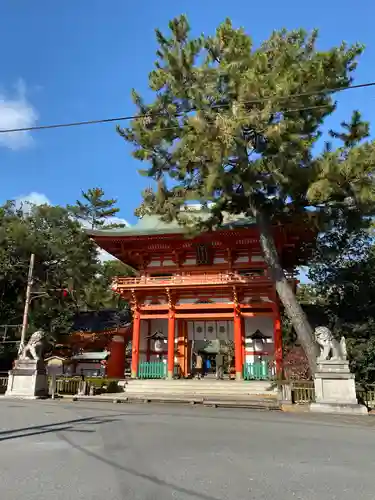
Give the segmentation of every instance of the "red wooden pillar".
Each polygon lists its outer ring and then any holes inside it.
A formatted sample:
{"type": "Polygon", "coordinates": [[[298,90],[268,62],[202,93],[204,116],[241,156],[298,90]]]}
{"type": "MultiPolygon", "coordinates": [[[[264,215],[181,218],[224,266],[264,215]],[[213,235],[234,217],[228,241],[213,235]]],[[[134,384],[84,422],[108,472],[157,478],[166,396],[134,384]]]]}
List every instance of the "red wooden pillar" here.
{"type": "Polygon", "coordinates": [[[243,376],[243,347],[242,349],[243,340],[242,327],[243,323],[241,317],[240,312],[237,307],[234,312],[234,333],[235,355],[235,364],[236,380],[242,380],[243,376]]]}
{"type": "Polygon", "coordinates": [[[282,363],[283,359],[282,344],[282,331],[280,318],[278,310],[274,319],[274,348],[275,352],[276,372],[276,376],[281,379],[282,376],[282,363]]]}
{"type": "Polygon", "coordinates": [[[147,342],[146,361],[149,362],[151,358],[151,341],[150,337],[151,333],[151,319],[148,319],[147,321],[148,333],[147,342]]]}
{"type": "Polygon", "coordinates": [[[109,378],[123,379],[125,370],[125,341],[123,336],[119,335],[114,335],[112,339],[109,347],[110,355],[108,359],[106,373],[109,378]]]}
{"type": "Polygon", "coordinates": [[[135,311],[133,319],[133,325],[132,348],[132,353],[131,376],[133,378],[137,378],[139,362],[140,335],[140,328],[141,322],[140,315],[139,311],[135,311]]]}
{"type": "Polygon", "coordinates": [[[244,365],[246,361],[246,349],[245,326],[245,318],[241,317],[241,323],[242,341],[242,364],[244,365]]]}
{"type": "Polygon", "coordinates": [[[174,374],[174,368],[175,346],[175,311],[170,308],[168,316],[168,350],[167,369],[167,373],[168,379],[172,379],[174,374]]]}

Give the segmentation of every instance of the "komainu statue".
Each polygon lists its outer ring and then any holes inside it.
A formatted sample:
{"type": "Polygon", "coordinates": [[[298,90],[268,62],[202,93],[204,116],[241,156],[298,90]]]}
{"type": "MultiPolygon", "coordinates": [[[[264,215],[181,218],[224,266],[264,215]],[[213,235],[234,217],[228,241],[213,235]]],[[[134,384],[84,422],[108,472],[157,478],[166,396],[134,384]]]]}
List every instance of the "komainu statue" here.
{"type": "Polygon", "coordinates": [[[33,333],[30,338],[27,344],[21,349],[19,354],[18,359],[23,360],[29,359],[38,361],[43,359],[43,353],[47,343],[50,336],[46,334],[43,330],[38,330],[33,333]]]}
{"type": "Polygon", "coordinates": [[[320,326],[315,329],[314,333],[315,339],[320,349],[320,354],[317,359],[317,362],[322,362],[328,360],[336,361],[341,360],[347,360],[347,354],[345,337],[342,336],[340,341],[336,340],[328,327],[320,326]]]}

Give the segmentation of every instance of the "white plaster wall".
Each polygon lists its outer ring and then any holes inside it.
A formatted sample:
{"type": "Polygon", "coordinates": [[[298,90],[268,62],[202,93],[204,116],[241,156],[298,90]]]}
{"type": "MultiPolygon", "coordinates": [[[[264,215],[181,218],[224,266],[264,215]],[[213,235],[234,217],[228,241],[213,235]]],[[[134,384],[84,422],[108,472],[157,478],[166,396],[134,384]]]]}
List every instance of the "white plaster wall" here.
{"type": "Polygon", "coordinates": [[[246,256],[239,256],[239,257],[235,259],[234,263],[247,263],[249,260],[250,259],[246,256]]]}
{"type": "Polygon", "coordinates": [[[192,299],[190,298],[181,298],[176,302],[179,304],[190,304],[192,303],[192,299]]]}
{"type": "Polygon", "coordinates": [[[185,260],[184,265],[195,265],[196,263],[196,259],[194,258],[189,258],[185,260]]]}
{"type": "Polygon", "coordinates": [[[223,340],[233,340],[233,320],[223,321],[211,321],[188,321],[188,336],[189,340],[214,340],[217,338],[223,340]],[[201,331],[197,330],[201,329],[201,331]]]}
{"type": "Polygon", "coordinates": [[[233,303],[232,299],[229,297],[213,297],[211,299],[213,303],[225,303],[229,304],[233,303]]]}
{"type": "Polygon", "coordinates": [[[264,262],[264,260],[263,256],[259,255],[251,255],[251,262],[264,262]]]}
{"type": "Polygon", "coordinates": [[[161,267],[161,261],[160,259],[158,260],[153,260],[149,263],[147,267],[161,267]]]}
{"type": "Polygon", "coordinates": [[[163,266],[166,267],[166,266],[170,267],[171,266],[175,266],[176,264],[171,260],[164,260],[163,262],[163,266]]]}
{"type": "Polygon", "coordinates": [[[253,354],[249,354],[245,353],[245,363],[253,363],[255,362],[255,358],[256,358],[253,354]]]}
{"type": "Polygon", "coordinates": [[[214,257],[213,262],[215,264],[225,264],[227,262],[225,258],[223,257],[214,257]]]}

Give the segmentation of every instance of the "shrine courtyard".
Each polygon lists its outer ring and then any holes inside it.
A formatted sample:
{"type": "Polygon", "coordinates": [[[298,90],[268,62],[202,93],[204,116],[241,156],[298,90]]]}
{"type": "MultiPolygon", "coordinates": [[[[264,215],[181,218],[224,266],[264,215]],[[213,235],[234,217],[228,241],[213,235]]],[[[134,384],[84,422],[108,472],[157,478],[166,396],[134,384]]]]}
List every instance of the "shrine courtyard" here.
{"type": "Polygon", "coordinates": [[[238,499],[249,500],[333,500],[374,499],[375,433],[375,418],[303,415],[242,410],[232,410],[183,406],[151,405],[119,405],[100,403],[75,403],[39,401],[31,402],[2,400],[0,404],[0,497],[9,500],[124,500],[165,500],[169,499],[210,500],[238,499]]]}

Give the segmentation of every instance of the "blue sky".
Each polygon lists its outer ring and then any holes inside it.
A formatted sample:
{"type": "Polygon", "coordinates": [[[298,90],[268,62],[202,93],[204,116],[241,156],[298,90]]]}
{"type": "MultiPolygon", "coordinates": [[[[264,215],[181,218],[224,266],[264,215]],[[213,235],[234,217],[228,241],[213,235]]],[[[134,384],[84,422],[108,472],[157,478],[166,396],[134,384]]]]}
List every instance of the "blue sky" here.
{"type": "MultiPolygon", "coordinates": [[[[157,2],[150,0],[89,0],[59,2],[48,0],[0,0],[0,38],[2,50],[2,62],[0,76],[0,128],[85,120],[133,114],[134,110],[130,97],[132,86],[147,96],[147,77],[155,58],[154,28],[166,29],[170,18],[185,12],[195,32],[212,33],[218,24],[227,17],[231,17],[235,26],[244,26],[257,44],[278,28],[320,28],[320,45],[327,48],[338,44],[344,39],[350,43],[360,41],[367,46],[356,75],[356,83],[375,80],[375,33],[373,22],[375,11],[373,0],[362,0],[356,4],[348,0],[302,2],[295,0],[262,2],[210,0],[178,0],[164,0],[157,2]]],[[[96,186],[102,187],[108,196],[117,198],[122,217],[134,224],[133,210],[140,203],[140,192],[148,183],[136,173],[141,164],[131,158],[129,146],[116,134],[114,124],[35,132],[29,134],[0,137],[0,201],[32,195],[33,199],[48,200],[55,205],[74,202],[81,190],[96,186]]],[[[333,126],[348,117],[354,107],[362,110],[365,118],[371,120],[375,114],[375,88],[342,93],[339,100],[340,104],[333,126]]]]}

